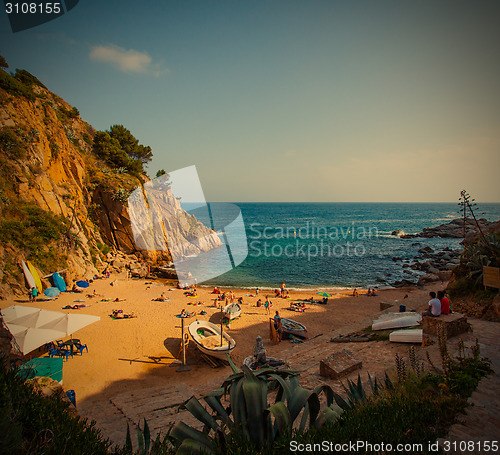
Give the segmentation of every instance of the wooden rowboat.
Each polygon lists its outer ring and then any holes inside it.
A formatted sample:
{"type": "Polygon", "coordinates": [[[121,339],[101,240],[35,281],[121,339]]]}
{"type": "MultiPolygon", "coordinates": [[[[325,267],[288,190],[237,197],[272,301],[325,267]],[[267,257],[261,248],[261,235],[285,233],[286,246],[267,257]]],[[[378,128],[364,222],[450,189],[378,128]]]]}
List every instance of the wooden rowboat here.
{"type": "Polygon", "coordinates": [[[298,322],[291,319],[285,318],[281,318],[282,326],[282,338],[288,335],[294,336],[300,338],[305,339],[308,337],[307,330],[306,326],[298,322]]]}
{"type": "Polygon", "coordinates": [[[196,346],[202,353],[224,360],[226,360],[225,354],[230,354],[236,346],[236,341],[225,332],[222,332],[222,346],[221,343],[221,327],[207,321],[196,320],[188,326],[188,331],[196,346]]]}

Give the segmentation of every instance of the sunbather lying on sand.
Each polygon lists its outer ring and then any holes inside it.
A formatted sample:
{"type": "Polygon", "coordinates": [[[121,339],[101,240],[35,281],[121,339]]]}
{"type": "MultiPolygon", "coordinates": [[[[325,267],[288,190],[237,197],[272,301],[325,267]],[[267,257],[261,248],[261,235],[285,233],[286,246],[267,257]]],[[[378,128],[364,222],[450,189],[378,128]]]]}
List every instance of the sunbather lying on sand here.
{"type": "Polygon", "coordinates": [[[114,319],[119,319],[134,318],[136,317],[134,313],[132,312],[129,314],[125,314],[122,309],[118,310],[113,310],[112,313],[111,317],[114,319]]]}
{"type": "Polygon", "coordinates": [[[152,301],[161,301],[163,302],[171,300],[165,296],[163,292],[161,295],[161,296],[155,299],[152,299],[152,301]]]}

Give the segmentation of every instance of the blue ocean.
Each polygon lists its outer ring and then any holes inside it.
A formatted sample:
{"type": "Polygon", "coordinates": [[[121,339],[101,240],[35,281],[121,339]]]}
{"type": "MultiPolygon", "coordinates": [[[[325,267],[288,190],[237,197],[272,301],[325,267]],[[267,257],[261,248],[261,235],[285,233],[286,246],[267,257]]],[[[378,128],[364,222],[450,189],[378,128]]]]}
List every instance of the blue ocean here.
{"type": "MultiPolygon", "coordinates": [[[[339,289],[353,287],[383,287],[403,278],[412,278],[402,272],[401,262],[395,262],[393,258],[411,259],[418,255],[418,250],[426,245],[436,250],[447,247],[461,251],[460,239],[423,238],[403,239],[391,234],[395,230],[418,234],[423,228],[436,226],[460,217],[459,207],[452,203],[236,203],[240,210],[244,221],[248,254],[245,260],[230,271],[202,284],[248,288],[276,288],[283,280],[290,289],[339,289]]],[[[500,203],[490,204],[480,204],[475,212],[477,217],[495,221],[500,219],[500,203]]],[[[245,239],[240,239],[244,246],[245,239]]]]}

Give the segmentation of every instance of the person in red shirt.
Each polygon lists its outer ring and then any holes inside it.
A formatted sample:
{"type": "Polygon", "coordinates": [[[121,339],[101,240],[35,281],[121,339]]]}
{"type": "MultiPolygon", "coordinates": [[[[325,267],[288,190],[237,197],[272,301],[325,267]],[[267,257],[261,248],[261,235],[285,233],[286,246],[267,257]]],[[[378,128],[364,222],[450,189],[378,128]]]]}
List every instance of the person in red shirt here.
{"type": "Polygon", "coordinates": [[[448,298],[446,296],[444,291],[438,291],[437,296],[441,303],[441,313],[443,314],[447,314],[451,313],[450,303],[448,298]]]}

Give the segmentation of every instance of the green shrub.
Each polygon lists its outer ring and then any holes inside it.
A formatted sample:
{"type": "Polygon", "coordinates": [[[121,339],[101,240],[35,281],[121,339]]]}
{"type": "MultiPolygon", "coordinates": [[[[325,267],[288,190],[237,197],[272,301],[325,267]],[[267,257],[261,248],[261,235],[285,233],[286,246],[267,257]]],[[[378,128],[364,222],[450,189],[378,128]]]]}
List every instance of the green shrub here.
{"type": "Polygon", "coordinates": [[[45,397],[24,382],[18,375],[16,370],[7,369],[7,360],[3,359],[0,362],[0,401],[2,408],[0,415],[0,430],[2,434],[0,441],[0,453],[33,455],[42,454],[100,454],[107,455],[111,443],[101,435],[94,422],[88,423],[86,419],[71,416],[66,410],[70,405],[67,401],[63,401],[59,395],[55,394],[49,397],[45,397]]]}
{"type": "Polygon", "coordinates": [[[19,96],[27,98],[29,100],[35,100],[35,96],[31,88],[31,87],[25,85],[17,79],[0,69],[0,88],[4,89],[8,94],[15,96],[19,96]]]}
{"type": "Polygon", "coordinates": [[[26,157],[27,151],[22,141],[18,137],[15,131],[12,127],[3,127],[0,132],[0,149],[9,157],[13,159],[18,159],[26,157]]]}
{"type": "Polygon", "coordinates": [[[27,71],[22,69],[16,69],[15,75],[14,78],[24,85],[29,87],[33,85],[36,85],[41,87],[47,89],[44,84],[41,83],[37,78],[27,71]]]}
{"type": "Polygon", "coordinates": [[[66,265],[67,257],[60,245],[68,228],[66,219],[44,210],[30,203],[20,202],[4,207],[0,216],[0,242],[5,243],[9,242],[24,252],[26,256],[34,262],[43,270],[55,270],[66,265]]]}

